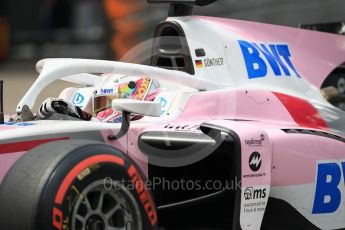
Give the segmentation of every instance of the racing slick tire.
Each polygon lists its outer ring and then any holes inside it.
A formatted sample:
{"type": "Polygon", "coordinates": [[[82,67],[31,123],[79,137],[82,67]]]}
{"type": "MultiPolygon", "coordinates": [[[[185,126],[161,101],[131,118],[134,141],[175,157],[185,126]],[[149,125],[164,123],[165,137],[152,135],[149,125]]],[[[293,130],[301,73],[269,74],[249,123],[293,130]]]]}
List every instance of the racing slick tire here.
{"type": "Polygon", "coordinates": [[[118,229],[149,230],[157,229],[157,216],[151,193],[147,189],[145,185],[144,176],[134,162],[121,152],[113,147],[100,143],[81,140],[51,142],[35,148],[24,155],[16,162],[7,174],[0,187],[0,223],[1,229],[8,230],[66,230],[114,230],[118,229]]]}

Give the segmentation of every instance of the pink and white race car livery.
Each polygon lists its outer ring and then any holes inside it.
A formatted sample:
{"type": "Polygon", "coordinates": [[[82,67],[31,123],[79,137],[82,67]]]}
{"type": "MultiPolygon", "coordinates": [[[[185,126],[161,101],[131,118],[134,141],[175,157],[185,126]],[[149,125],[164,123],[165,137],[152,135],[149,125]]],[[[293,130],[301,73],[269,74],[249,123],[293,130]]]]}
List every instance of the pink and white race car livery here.
{"type": "MultiPolygon", "coordinates": [[[[333,70],[345,62],[345,37],[319,32],[259,23],[191,15],[193,4],[201,6],[215,1],[151,1],[151,3],[171,2],[169,17],[158,25],[155,32],[150,66],[112,61],[77,59],[47,59],[39,61],[36,67],[40,75],[18,104],[16,117],[5,116],[5,121],[0,127],[0,227],[5,230],[55,230],[188,229],[276,230],[281,229],[345,229],[345,112],[329,103],[326,91],[320,88],[333,70]],[[60,101],[49,116],[39,117],[33,109],[38,94],[48,85],[58,79],[80,85],[65,89],[54,102],[60,101]],[[87,121],[76,115],[82,112],[90,115],[87,121]]],[[[50,110],[43,105],[42,112],[50,110]]]]}

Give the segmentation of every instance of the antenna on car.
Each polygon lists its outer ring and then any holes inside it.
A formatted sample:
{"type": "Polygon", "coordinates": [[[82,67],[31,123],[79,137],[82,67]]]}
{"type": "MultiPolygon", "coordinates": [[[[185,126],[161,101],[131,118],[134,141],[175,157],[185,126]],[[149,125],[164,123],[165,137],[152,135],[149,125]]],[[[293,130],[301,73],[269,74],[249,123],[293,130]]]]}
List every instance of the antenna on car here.
{"type": "Polygon", "coordinates": [[[218,0],[148,0],[148,3],[153,4],[157,3],[162,4],[170,4],[169,15],[168,14],[169,17],[188,16],[193,14],[193,10],[195,5],[198,6],[206,6],[218,0]]]}

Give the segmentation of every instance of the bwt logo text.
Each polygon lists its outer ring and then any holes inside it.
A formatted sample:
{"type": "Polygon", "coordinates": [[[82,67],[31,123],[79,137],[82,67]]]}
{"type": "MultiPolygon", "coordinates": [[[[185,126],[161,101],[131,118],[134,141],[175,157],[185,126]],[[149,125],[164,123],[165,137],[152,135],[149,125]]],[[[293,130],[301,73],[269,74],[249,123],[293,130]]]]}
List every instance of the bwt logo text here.
{"type": "Polygon", "coordinates": [[[238,40],[242,52],[246,67],[249,79],[253,79],[257,78],[266,77],[269,72],[268,65],[272,70],[274,75],[278,77],[282,75],[290,77],[292,72],[296,77],[301,78],[301,76],[298,72],[293,63],[291,59],[292,58],[288,44],[259,44],[242,40],[238,40]]]}
{"type": "Polygon", "coordinates": [[[333,213],[337,211],[345,197],[345,194],[342,194],[345,184],[345,176],[345,161],[339,163],[334,162],[326,163],[318,163],[317,175],[316,188],[313,207],[312,214],[318,214],[333,213]],[[344,175],[342,178],[342,174],[344,175]]]}

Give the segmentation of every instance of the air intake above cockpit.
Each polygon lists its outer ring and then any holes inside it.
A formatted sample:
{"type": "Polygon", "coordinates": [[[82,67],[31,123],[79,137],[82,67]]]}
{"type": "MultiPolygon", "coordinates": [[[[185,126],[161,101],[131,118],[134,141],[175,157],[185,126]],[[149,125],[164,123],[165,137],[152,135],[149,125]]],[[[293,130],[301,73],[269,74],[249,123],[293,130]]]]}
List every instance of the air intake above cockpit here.
{"type": "Polygon", "coordinates": [[[167,69],[183,71],[184,72],[194,75],[195,72],[189,48],[184,31],[177,23],[167,21],[160,24],[156,29],[154,38],[151,62],[151,65],[167,69]]]}

